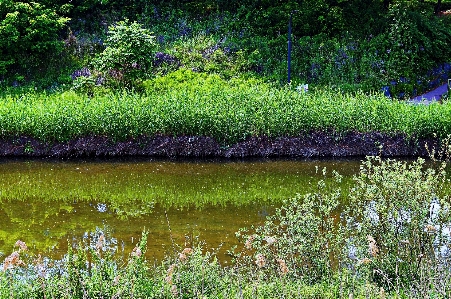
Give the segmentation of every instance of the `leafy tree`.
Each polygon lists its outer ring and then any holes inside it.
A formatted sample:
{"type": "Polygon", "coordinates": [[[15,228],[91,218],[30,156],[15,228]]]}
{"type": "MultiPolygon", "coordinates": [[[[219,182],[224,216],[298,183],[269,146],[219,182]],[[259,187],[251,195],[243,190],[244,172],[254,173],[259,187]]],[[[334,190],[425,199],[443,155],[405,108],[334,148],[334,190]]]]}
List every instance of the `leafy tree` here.
{"type": "Polygon", "coordinates": [[[54,55],[61,52],[64,44],[59,38],[59,33],[65,26],[69,19],[59,16],[54,10],[50,9],[39,3],[25,1],[21,2],[10,0],[2,0],[0,3],[0,75],[4,75],[13,70],[25,70],[28,72],[30,68],[45,66],[54,55]]]}
{"type": "Polygon", "coordinates": [[[149,30],[141,27],[137,22],[130,23],[127,21],[120,21],[114,26],[110,26],[106,42],[106,48],[96,59],[94,63],[97,69],[103,73],[106,77],[120,83],[129,84],[134,80],[143,76],[146,76],[151,68],[156,47],[155,38],[149,30]]]}

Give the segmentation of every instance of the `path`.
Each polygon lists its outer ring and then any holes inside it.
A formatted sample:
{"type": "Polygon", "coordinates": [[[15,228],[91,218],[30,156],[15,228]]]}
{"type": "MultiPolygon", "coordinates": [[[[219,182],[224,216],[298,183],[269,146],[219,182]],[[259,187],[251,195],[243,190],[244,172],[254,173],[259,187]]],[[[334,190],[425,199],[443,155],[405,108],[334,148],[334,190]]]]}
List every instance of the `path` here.
{"type": "Polygon", "coordinates": [[[409,102],[416,104],[422,103],[424,104],[428,104],[434,101],[436,101],[440,100],[441,96],[447,92],[448,88],[447,83],[444,84],[429,92],[418,96],[409,100],[409,102]]]}

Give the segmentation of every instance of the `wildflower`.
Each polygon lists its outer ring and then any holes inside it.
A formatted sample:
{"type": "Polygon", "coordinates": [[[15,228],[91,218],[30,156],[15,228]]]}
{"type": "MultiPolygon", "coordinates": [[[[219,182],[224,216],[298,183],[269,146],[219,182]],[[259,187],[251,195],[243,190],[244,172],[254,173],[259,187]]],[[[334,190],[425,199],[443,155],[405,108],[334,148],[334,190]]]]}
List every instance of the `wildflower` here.
{"type": "Polygon", "coordinates": [[[41,255],[39,253],[37,257],[34,261],[34,263],[37,265],[41,265],[43,264],[43,260],[41,255]]]}
{"type": "Polygon", "coordinates": [[[249,236],[249,237],[245,243],[245,248],[249,250],[252,248],[252,242],[254,241],[255,237],[255,235],[251,235],[253,236],[249,236]]]}
{"type": "Polygon", "coordinates": [[[169,275],[165,277],[165,282],[170,285],[172,285],[173,281],[172,283],[172,275],[169,275]]]}
{"type": "Polygon", "coordinates": [[[306,92],[308,92],[308,84],[302,84],[298,86],[297,85],[296,89],[299,93],[306,92]]]}
{"type": "Polygon", "coordinates": [[[16,240],[15,246],[19,247],[19,250],[26,251],[27,249],[27,245],[25,244],[26,243],[20,240],[18,240],[17,242],[16,240]]]}
{"type": "Polygon", "coordinates": [[[193,249],[191,248],[186,248],[181,252],[184,254],[189,255],[193,253],[193,249]]]}
{"type": "Polygon", "coordinates": [[[142,253],[141,249],[139,247],[135,247],[132,252],[131,255],[133,257],[139,257],[137,258],[141,257],[142,253]]]}
{"type": "Polygon", "coordinates": [[[436,227],[432,225],[428,224],[424,229],[425,232],[430,233],[435,233],[436,231],[436,227]]]}
{"type": "Polygon", "coordinates": [[[74,71],[71,75],[71,76],[73,80],[77,79],[79,77],[90,77],[91,75],[91,73],[89,69],[85,67],[79,70],[74,71]]]}
{"type": "Polygon", "coordinates": [[[289,271],[287,266],[286,265],[285,261],[282,259],[277,259],[277,261],[279,264],[279,268],[281,275],[286,275],[288,272],[289,271]]]}
{"type": "Polygon", "coordinates": [[[98,238],[96,245],[96,249],[99,251],[102,250],[105,243],[105,238],[103,234],[98,238]]]}
{"type": "Polygon", "coordinates": [[[379,248],[378,250],[377,244],[375,240],[372,236],[368,235],[367,238],[369,242],[369,252],[371,256],[376,257],[378,257],[377,256],[379,252],[379,248]]]}
{"type": "Polygon", "coordinates": [[[176,285],[172,285],[171,290],[172,295],[173,295],[175,298],[178,294],[177,286],[176,285]]]}
{"type": "Polygon", "coordinates": [[[38,270],[38,277],[43,278],[43,279],[46,278],[46,269],[42,267],[41,266],[38,270]]]}
{"type": "Polygon", "coordinates": [[[371,259],[367,258],[363,258],[363,259],[359,261],[359,265],[360,264],[366,265],[372,262],[371,259]]]}
{"type": "Polygon", "coordinates": [[[171,286],[172,282],[172,278],[176,265],[177,264],[170,264],[172,265],[168,268],[167,272],[167,276],[165,278],[166,283],[170,284],[171,286]]]}
{"type": "Polygon", "coordinates": [[[187,256],[183,253],[179,253],[179,257],[180,261],[184,262],[185,261],[187,260],[187,256]]]}
{"type": "Polygon", "coordinates": [[[168,268],[167,273],[168,275],[172,275],[175,269],[176,265],[177,264],[170,264],[172,265],[168,268]]]}
{"type": "Polygon", "coordinates": [[[265,237],[265,240],[269,246],[275,243],[276,242],[276,238],[274,237],[265,237]]]}
{"type": "Polygon", "coordinates": [[[255,260],[256,265],[260,268],[263,268],[266,264],[266,260],[263,254],[257,254],[256,257],[256,262],[255,260]]]}
{"type": "Polygon", "coordinates": [[[26,265],[24,263],[20,258],[19,252],[15,251],[10,255],[11,256],[6,257],[3,265],[3,270],[5,271],[10,268],[12,268],[15,266],[22,266],[26,265]]]}
{"type": "Polygon", "coordinates": [[[113,281],[113,285],[115,286],[119,284],[120,276],[119,275],[115,277],[113,281]]]}

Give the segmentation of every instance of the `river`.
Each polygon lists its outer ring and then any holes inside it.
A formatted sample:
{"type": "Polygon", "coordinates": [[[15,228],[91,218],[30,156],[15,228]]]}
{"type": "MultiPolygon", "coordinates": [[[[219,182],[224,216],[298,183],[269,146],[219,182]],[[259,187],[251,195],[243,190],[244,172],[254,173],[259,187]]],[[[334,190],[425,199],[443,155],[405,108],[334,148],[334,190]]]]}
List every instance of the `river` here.
{"type": "Polygon", "coordinates": [[[10,254],[16,241],[23,240],[32,252],[57,259],[66,254],[68,245],[76,245],[82,242],[87,246],[95,246],[96,239],[105,234],[109,247],[116,251],[118,255],[128,255],[139,239],[143,230],[148,232],[147,258],[159,260],[185,246],[192,246],[202,241],[206,249],[217,250],[219,255],[224,255],[236,241],[234,233],[240,228],[263,223],[265,217],[281,206],[283,200],[311,190],[322,176],[322,169],[326,167],[329,173],[334,169],[345,177],[344,184],[359,170],[360,160],[266,160],[182,161],[139,159],[115,160],[78,160],[72,161],[50,160],[14,160],[2,159],[0,163],[0,253],[4,256],[10,254]]]}

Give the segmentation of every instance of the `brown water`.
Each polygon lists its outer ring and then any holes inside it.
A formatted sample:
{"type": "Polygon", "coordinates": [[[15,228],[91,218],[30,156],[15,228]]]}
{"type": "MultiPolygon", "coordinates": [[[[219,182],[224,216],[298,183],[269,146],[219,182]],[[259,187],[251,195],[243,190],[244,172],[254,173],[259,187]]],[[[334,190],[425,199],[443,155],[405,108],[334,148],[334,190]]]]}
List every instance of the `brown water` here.
{"type": "Polygon", "coordinates": [[[148,257],[157,259],[199,241],[205,241],[205,248],[221,248],[218,254],[223,255],[236,242],[234,233],[240,228],[259,224],[281,204],[282,200],[291,198],[297,193],[307,193],[321,177],[322,168],[327,167],[328,171],[336,170],[347,178],[358,171],[360,163],[356,160],[348,161],[305,161],[281,160],[277,161],[215,162],[139,160],[117,161],[28,161],[4,160],[0,163],[0,251],[5,255],[11,253],[15,240],[24,240],[32,251],[54,258],[59,258],[66,253],[68,244],[77,244],[81,242],[95,247],[95,241],[101,234],[105,234],[110,247],[117,251],[118,255],[128,255],[139,239],[143,230],[148,231],[148,257]]]}

